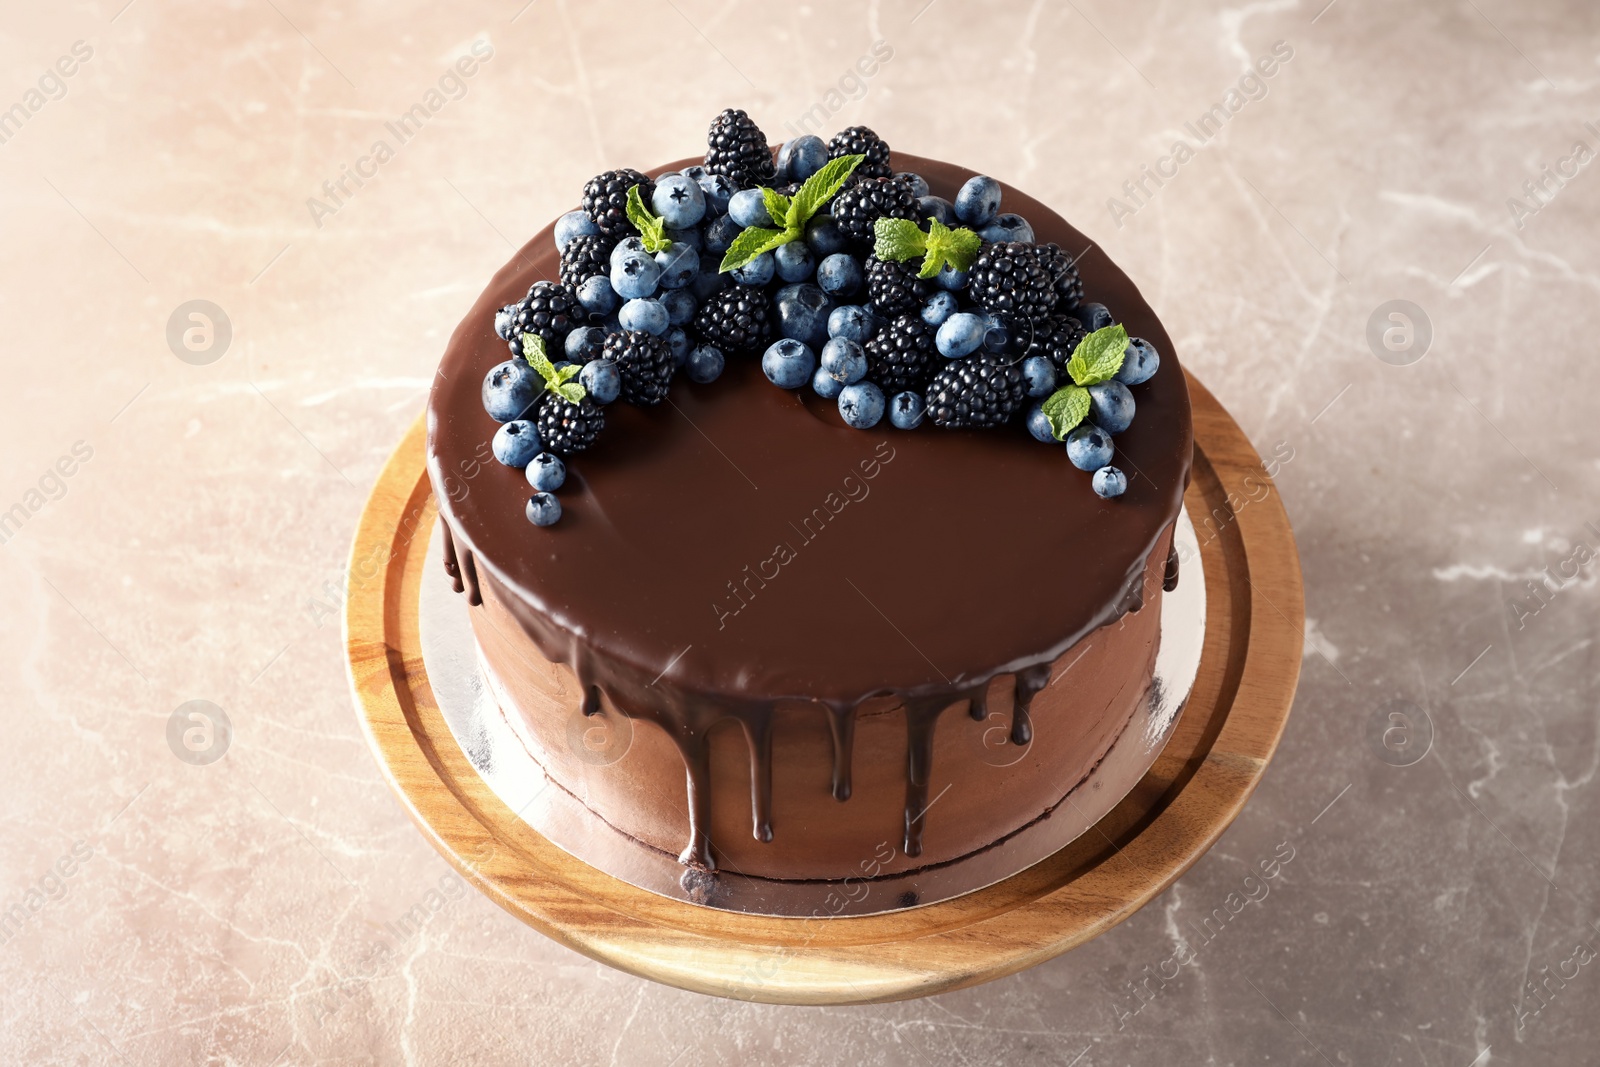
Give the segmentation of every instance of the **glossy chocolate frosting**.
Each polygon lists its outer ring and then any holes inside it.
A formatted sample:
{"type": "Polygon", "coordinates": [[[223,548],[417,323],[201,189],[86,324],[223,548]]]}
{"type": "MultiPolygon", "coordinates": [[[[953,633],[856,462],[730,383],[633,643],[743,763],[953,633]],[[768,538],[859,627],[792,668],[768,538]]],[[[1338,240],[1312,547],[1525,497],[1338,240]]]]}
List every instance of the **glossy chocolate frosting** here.
{"type": "MultiPolygon", "coordinates": [[[[664,728],[685,759],[691,831],[683,862],[710,868],[708,733],[729,717],[742,725],[750,751],[752,831],[770,840],[771,720],[776,705],[810,702],[831,723],[834,796],[850,796],[851,733],[856,710],[875,696],[903,701],[908,722],[904,850],[917,856],[935,722],[946,709],[967,700],[977,716],[989,682],[1002,674],[1015,678],[1014,737],[1026,741],[1029,697],[1047,682],[1050,664],[1087,634],[1136,606],[1148,558],[1178,515],[1193,448],[1188,395],[1169,337],[1129,280],[1078,232],[1032,198],[1006,186],[1004,207],[1029,219],[1040,241],[1055,241],[1078,257],[1087,296],[1161,351],[1162,368],[1150,382],[1133,388],[1137,418],[1116,440],[1116,463],[1129,477],[1125,495],[1102,501],[1059,447],[1040,445],[1018,426],[998,431],[845,427],[832,401],[771,386],[754,358],[732,359],[722,378],[706,386],[675,378],[667,402],[648,409],[615,402],[596,446],[569,459],[561,522],[538,529],[523,516],[529,489],[521,472],[485,459],[496,424],[483,410],[479,391],[486,372],[509,355],[493,329],[494,310],[521,297],[533,281],[559,275],[551,227],[539,233],[495,278],[451,339],[428,405],[428,466],[451,544],[447,566],[475,602],[480,582],[489,582],[544,657],[574,670],[593,712],[601,700],[664,728]]],[[[897,153],[894,166],[924,175],[934,193],[948,197],[974,172],[897,153]]]]}

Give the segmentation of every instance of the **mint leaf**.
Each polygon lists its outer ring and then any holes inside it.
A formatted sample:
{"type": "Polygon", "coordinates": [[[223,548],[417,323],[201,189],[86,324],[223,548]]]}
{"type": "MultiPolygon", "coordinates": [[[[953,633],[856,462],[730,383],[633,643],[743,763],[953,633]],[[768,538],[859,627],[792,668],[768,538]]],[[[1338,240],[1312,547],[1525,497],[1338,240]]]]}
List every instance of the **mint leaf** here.
{"type": "Polygon", "coordinates": [[[1056,440],[1064,440],[1067,435],[1084,420],[1090,410],[1090,398],[1087,390],[1080,385],[1070,385],[1057,390],[1042,403],[1042,410],[1052,427],[1052,433],[1056,440]]]}
{"type": "Polygon", "coordinates": [[[639,232],[646,250],[652,253],[664,251],[671,247],[672,242],[665,235],[666,226],[664,220],[654,215],[643,201],[640,186],[636,184],[628,189],[626,211],[629,220],[639,232]]]}
{"type": "Polygon", "coordinates": [[[964,228],[952,229],[944,225],[936,218],[930,216],[926,258],[919,274],[921,278],[934,278],[946,264],[957,270],[964,271],[969,269],[982,243],[981,237],[972,230],[964,228]]]}
{"type": "Polygon", "coordinates": [[[1068,363],[1067,370],[1073,381],[1082,386],[1097,384],[1111,379],[1120,368],[1124,360],[1129,340],[1125,327],[1119,323],[1091,332],[1078,345],[1068,363]]]}
{"type": "Polygon", "coordinates": [[[951,242],[945,259],[953,269],[964,272],[970,269],[981,248],[982,239],[976,232],[966,228],[958,228],[952,232],[951,242]]]}
{"type": "Polygon", "coordinates": [[[924,254],[928,247],[926,237],[912,221],[895,218],[878,218],[874,224],[875,245],[874,253],[880,260],[901,262],[924,254]]]}
{"type": "Polygon", "coordinates": [[[781,228],[788,228],[787,220],[791,210],[791,202],[788,197],[772,189],[760,187],[768,214],[775,225],[781,228]]]}
{"type": "Polygon", "coordinates": [[[788,214],[783,221],[787,228],[804,228],[805,223],[825,204],[842,189],[845,183],[855,170],[865,159],[865,154],[841,156],[831,160],[803,183],[790,202],[788,214]]]}
{"type": "Polygon", "coordinates": [[[581,366],[575,364],[557,369],[546,355],[544,339],[537,334],[525,333],[522,339],[525,359],[544,381],[546,391],[553,393],[574,404],[578,403],[586,397],[587,393],[583,386],[570,381],[581,372],[581,366]]]}
{"type": "Polygon", "coordinates": [[[719,268],[719,272],[728,272],[749,263],[764,253],[796,239],[801,233],[792,229],[778,230],[757,227],[749,227],[740,232],[726,252],[719,268]]]}

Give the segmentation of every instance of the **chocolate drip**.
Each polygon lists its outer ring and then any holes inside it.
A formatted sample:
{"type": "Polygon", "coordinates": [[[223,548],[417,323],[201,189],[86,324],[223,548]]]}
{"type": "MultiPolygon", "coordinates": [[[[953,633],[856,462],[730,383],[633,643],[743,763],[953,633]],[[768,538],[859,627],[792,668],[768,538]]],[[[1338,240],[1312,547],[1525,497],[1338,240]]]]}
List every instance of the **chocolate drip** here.
{"type": "Polygon", "coordinates": [[[1010,739],[1013,744],[1023,746],[1032,742],[1032,731],[1030,712],[1031,704],[1036,695],[1045,688],[1050,679],[1052,664],[1044,663],[1021,670],[1016,673],[1014,683],[1013,712],[1010,739]]]}
{"type": "Polygon", "coordinates": [[[852,791],[852,766],[853,744],[857,710],[854,706],[828,707],[833,756],[831,790],[835,799],[842,802],[850,798],[852,791]]]}
{"type": "Polygon", "coordinates": [[[460,568],[468,603],[472,606],[480,606],[482,602],[474,555],[470,549],[463,548],[459,550],[460,568]]]}
{"type": "Polygon", "coordinates": [[[982,722],[988,717],[988,685],[984,684],[975,688],[969,698],[969,717],[975,721],[982,722]]]}
{"type": "Polygon", "coordinates": [[[771,842],[773,835],[771,817],[772,785],[772,736],[770,711],[758,716],[741,719],[749,750],[751,766],[751,792],[753,837],[764,843],[771,842]]]}
{"type": "Polygon", "coordinates": [[[1179,580],[1180,564],[1175,542],[1170,545],[1166,562],[1162,585],[1164,592],[1172,592],[1177,588],[1179,580]]]}
{"type": "Polygon", "coordinates": [[[685,759],[690,829],[690,841],[678,858],[681,864],[713,872],[717,867],[711,853],[710,830],[710,758],[708,738],[701,734],[688,739],[688,744],[680,743],[680,751],[685,759]]]}
{"type": "Polygon", "coordinates": [[[442,537],[444,560],[444,569],[452,581],[453,588],[456,593],[461,593],[464,588],[452,533],[449,524],[441,521],[442,537]]]}
{"type": "Polygon", "coordinates": [[[584,695],[581,706],[581,713],[586,717],[593,716],[602,710],[601,700],[602,696],[601,689],[596,685],[590,684],[583,687],[584,695]]]}
{"type": "Polygon", "coordinates": [[[908,857],[920,856],[927,809],[935,727],[940,714],[948,704],[943,698],[937,698],[906,701],[904,705],[907,727],[907,784],[904,817],[903,852],[908,857]]]}

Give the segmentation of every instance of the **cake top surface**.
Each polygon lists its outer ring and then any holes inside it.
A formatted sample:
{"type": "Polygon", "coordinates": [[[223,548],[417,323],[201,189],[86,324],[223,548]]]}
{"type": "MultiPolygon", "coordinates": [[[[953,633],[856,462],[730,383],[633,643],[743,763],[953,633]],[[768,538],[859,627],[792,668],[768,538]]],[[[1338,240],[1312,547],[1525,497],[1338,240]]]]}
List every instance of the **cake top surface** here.
{"type": "MultiPolygon", "coordinates": [[[[574,665],[582,678],[650,705],[675,706],[712,697],[711,703],[766,705],[791,697],[846,707],[878,694],[935,697],[1050,661],[1126,608],[1153,549],[1178,515],[1191,461],[1192,432],[1186,383],[1165,330],[1127,277],[1079,232],[1026,193],[1001,185],[1006,206],[1028,219],[1040,242],[1055,242],[1074,255],[1087,297],[1108,307],[1130,335],[1147,339],[1161,354],[1160,372],[1134,387],[1138,417],[1115,438],[1116,463],[1126,474],[1126,492],[1107,500],[1090,491],[1092,476],[1015,425],[994,430],[847,426],[837,403],[806,389],[775,388],[756,355],[728,355],[726,372],[708,385],[673,376],[662,404],[610,403],[603,432],[588,449],[567,458],[559,523],[536,527],[525,512],[531,490],[523,470],[494,461],[487,446],[498,425],[484,407],[483,379],[508,353],[495,328],[495,311],[520,299],[533,283],[561,273],[553,226],[539,233],[497,275],[451,339],[428,404],[428,464],[441,511],[457,541],[549,659],[574,665]]],[[[975,172],[896,152],[891,165],[923,176],[932,194],[951,199],[975,172]]],[[[698,161],[685,160],[655,172],[675,172],[698,161]]]]}

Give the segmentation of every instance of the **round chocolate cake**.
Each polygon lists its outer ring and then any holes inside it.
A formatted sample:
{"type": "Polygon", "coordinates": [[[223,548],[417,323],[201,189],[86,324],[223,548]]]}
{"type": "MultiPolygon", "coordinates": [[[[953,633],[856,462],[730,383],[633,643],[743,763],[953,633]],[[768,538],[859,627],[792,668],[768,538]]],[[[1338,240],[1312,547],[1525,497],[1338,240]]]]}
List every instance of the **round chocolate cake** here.
{"type": "Polygon", "coordinates": [[[1159,600],[1178,578],[1171,544],[1190,465],[1192,438],[1186,383],[1165,331],[1128,279],[1078,232],[1027,195],[952,165],[893,152],[853,130],[827,145],[790,143],[776,159],[729,111],[714,124],[707,161],[685,160],[646,174],[613,170],[589,183],[582,210],[539,233],[497,274],[450,341],[428,404],[428,467],[444,526],[447,568],[468,600],[482,667],[507,714],[519,718],[544,774],[593,813],[593,834],[621,834],[698,872],[827,884],[967,862],[1056,809],[1099,763],[1146,699],[1160,636],[1159,600]],[[632,742],[619,760],[599,761],[573,743],[588,715],[630,725],[632,742]],[[737,225],[741,190],[760,185],[782,197],[761,226],[737,225]],[[813,179],[838,158],[868,165],[823,202],[813,179]],[[688,228],[672,215],[686,182],[700,186],[706,206],[688,228]],[[650,274],[640,255],[664,264],[649,296],[630,296],[629,263],[650,274]],[[961,314],[982,320],[977,351],[959,352],[961,314]],[[697,273],[671,278],[685,244],[698,254],[697,273]]]}

